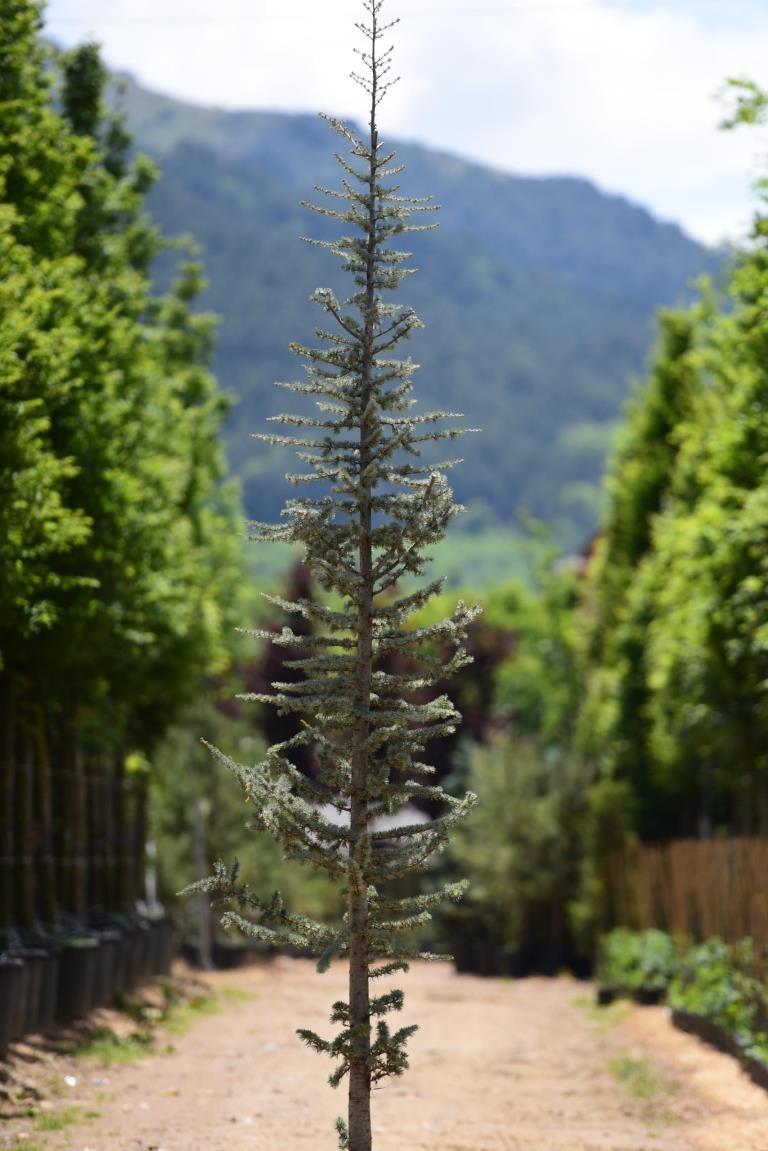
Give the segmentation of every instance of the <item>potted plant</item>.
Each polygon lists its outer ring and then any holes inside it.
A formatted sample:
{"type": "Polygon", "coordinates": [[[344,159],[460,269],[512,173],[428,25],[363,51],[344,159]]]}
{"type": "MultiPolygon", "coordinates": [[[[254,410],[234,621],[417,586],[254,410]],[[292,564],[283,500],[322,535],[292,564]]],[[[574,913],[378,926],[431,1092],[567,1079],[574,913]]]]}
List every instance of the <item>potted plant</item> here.
{"type": "Polygon", "coordinates": [[[96,959],[99,948],[99,942],[95,937],[84,935],[62,939],[59,963],[59,979],[56,1015],[57,1021],[63,1024],[68,1024],[87,1015],[93,1006],[96,971],[96,959]]]}

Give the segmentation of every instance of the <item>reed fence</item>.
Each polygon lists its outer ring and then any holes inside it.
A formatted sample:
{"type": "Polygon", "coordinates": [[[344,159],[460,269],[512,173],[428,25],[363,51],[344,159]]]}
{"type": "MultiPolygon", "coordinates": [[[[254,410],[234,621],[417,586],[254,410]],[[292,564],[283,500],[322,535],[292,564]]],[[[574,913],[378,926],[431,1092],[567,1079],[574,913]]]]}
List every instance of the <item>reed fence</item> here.
{"type": "Polygon", "coordinates": [[[768,838],[734,838],[711,840],[680,840],[657,846],[645,845],[628,846],[612,860],[607,880],[612,917],[616,924],[640,930],[656,927],[673,934],[700,940],[715,936],[734,943],[749,936],[764,954],[768,949],[768,838]]]}

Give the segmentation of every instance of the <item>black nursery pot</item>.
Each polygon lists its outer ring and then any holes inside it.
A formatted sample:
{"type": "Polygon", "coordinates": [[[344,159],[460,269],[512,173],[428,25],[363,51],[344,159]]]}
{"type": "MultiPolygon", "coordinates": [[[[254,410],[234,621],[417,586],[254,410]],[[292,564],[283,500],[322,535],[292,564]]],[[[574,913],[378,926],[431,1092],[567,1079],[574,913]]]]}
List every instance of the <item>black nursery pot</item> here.
{"type": "Polygon", "coordinates": [[[14,1037],[14,1032],[16,1024],[17,1008],[24,978],[23,965],[22,959],[3,957],[0,961],[0,1058],[5,1058],[10,1043],[14,1037]]]}
{"type": "Polygon", "coordinates": [[[141,977],[142,955],[144,946],[142,928],[135,922],[131,921],[121,925],[122,940],[119,950],[119,958],[116,973],[116,994],[130,994],[139,982],[141,977]]]}
{"type": "Polygon", "coordinates": [[[55,1025],[59,975],[59,948],[46,949],[41,972],[41,981],[38,1008],[38,1030],[43,1034],[53,1029],[55,1025]]]}
{"type": "Polygon", "coordinates": [[[173,955],[173,928],[170,919],[165,918],[151,923],[151,969],[153,975],[166,975],[170,973],[173,955]]]}
{"type": "Polygon", "coordinates": [[[131,925],[120,924],[120,941],[118,945],[114,975],[114,992],[117,997],[127,994],[131,989],[135,980],[134,967],[134,937],[135,933],[131,925]]]}
{"type": "Polygon", "coordinates": [[[30,998],[32,977],[30,964],[15,952],[13,957],[17,959],[20,964],[20,976],[17,987],[15,1000],[11,1004],[11,1039],[15,1041],[20,1040],[25,1033],[29,998],[30,998]]]}
{"type": "Polygon", "coordinates": [[[248,949],[246,941],[224,939],[222,940],[214,940],[211,947],[211,959],[215,970],[232,970],[238,968],[242,965],[248,949]]]}
{"type": "Polygon", "coordinates": [[[750,1055],[744,1055],[742,1059],[742,1065],[752,1081],[764,1090],[768,1091],[768,1066],[760,1060],[750,1055]]]}
{"type": "Polygon", "coordinates": [[[30,977],[27,1001],[26,1024],[26,1033],[36,1033],[40,1031],[42,1019],[42,1006],[45,978],[45,969],[48,957],[46,952],[39,948],[25,950],[22,956],[30,965],[30,977]]]}
{"type": "Polygon", "coordinates": [[[146,921],[138,921],[136,925],[135,946],[136,982],[139,983],[151,975],[152,969],[151,925],[146,921]]]}
{"type": "Polygon", "coordinates": [[[609,1006],[617,999],[617,991],[615,987],[607,985],[599,985],[596,990],[596,999],[597,1005],[603,1007],[609,1006]]]}
{"type": "Polygon", "coordinates": [[[665,998],[665,990],[662,988],[640,987],[633,994],[633,998],[636,1003],[643,1006],[653,1006],[661,1004],[665,998]]]}
{"type": "Polygon", "coordinates": [[[682,1010],[674,1009],[672,1013],[673,1024],[679,1029],[696,1036],[723,1053],[733,1056],[740,1059],[743,1053],[739,1044],[733,1035],[707,1017],[698,1015],[682,1010]]]}
{"type": "Polygon", "coordinates": [[[98,931],[99,948],[94,970],[93,1007],[108,1006],[112,1004],[116,995],[118,979],[118,968],[120,961],[120,949],[122,937],[120,932],[110,929],[98,931]]]}
{"type": "Polygon", "coordinates": [[[498,938],[472,906],[462,907],[445,912],[444,925],[446,941],[454,957],[457,972],[491,976],[502,974],[502,964],[505,973],[511,974],[511,969],[516,961],[515,949],[505,949],[498,938]]]}
{"type": "Polygon", "coordinates": [[[11,956],[22,961],[23,967],[22,984],[16,1005],[16,1011],[13,1037],[18,1040],[27,1034],[34,1033],[39,1030],[41,997],[43,978],[43,966],[47,955],[43,950],[35,948],[19,948],[12,951],[11,956]]]}
{"type": "Polygon", "coordinates": [[[56,1016],[59,1023],[68,1024],[87,1015],[93,1005],[96,974],[97,955],[100,947],[97,939],[90,937],[63,940],[59,964],[59,979],[56,1016]]]}
{"type": "Polygon", "coordinates": [[[123,941],[120,947],[120,961],[116,973],[116,992],[129,995],[151,972],[151,935],[149,922],[141,920],[132,920],[121,925],[123,941]]]}

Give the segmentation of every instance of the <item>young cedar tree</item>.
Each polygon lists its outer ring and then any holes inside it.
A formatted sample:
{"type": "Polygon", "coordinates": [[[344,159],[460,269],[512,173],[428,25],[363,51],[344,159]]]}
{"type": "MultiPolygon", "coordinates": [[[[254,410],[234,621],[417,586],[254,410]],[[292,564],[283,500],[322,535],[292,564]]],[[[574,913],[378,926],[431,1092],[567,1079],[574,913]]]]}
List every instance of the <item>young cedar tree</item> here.
{"type": "Polygon", "coordinates": [[[278,892],[263,901],[219,862],[212,877],[195,887],[230,905],[221,921],[269,944],[309,948],[320,954],[318,970],[324,971],[335,956],[348,958],[349,1001],[334,1003],[330,1019],[340,1030],[329,1040],[304,1029],[298,1033],[307,1044],[337,1061],[330,1083],[349,1079],[348,1121],[336,1121],[342,1149],[371,1151],[371,1085],[407,1068],[406,1043],[415,1026],[391,1031],[385,1017],[404,1003],[400,989],[374,994],[371,983],[408,967],[409,958],[439,958],[410,950],[399,937],[430,918],[429,908],[446,898],[460,899],[464,884],[451,884],[429,894],[400,898],[387,894],[389,882],[421,867],[446,844],[449,831],[476,800],[471,793],[459,801],[425,780],[434,770],[419,759],[427,741],[451,732],[460,717],[446,696],[419,703],[414,696],[470,661],[461,646],[476,611],[460,602],[451,617],[429,626],[409,626],[409,618],[442,587],[439,579],[405,595],[396,590],[402,578],[422,575],[429,559],[424,550],[443,537],[447,524],[459,511],[443,473],[458,460],[422,463],[421,446],[461,435],[460,429],[437,426],[457,413],[412,413],[413,361],[396,357],[395,348],[421,325],[413,309],[388,298],[409,273],[408,254],[391,246],[396,237],[435,226],[409,222],[432,208],[431,199],[401,196],[392,181],[403,169],[380,141],[376,113],[389,87],[392,49],[381,42],[395,22],[381,23],[382,0],[364,0],[362,74],[352,74],[369,98],[368,131],[361,135],[333,117],[324,117],[345,143],[340,190],[316,189],[326,197],[325,205],[305,205],[340,224],[344,234],[336,240],[308,240],[339,259],[353,286],[347,300],[322,287],[311,298],[323,311],[327,327],[316,330],[318,346],[292,345],[292,351],[305,361],[305,381],[278,385],[300,395],[317,397],[317,416],[277,415],[295,434],[259,436],[263,441],[293,447],[307,471],[287,476],[300,489],[317,482],[320,493],[288,500],[281,525],[255,525],[253,539],[301,543],[308,566],[337,606],[267,596],[273,605],[312,621],[312,634],[250,632],[296,652],[290,665],[304,672],[299,682],[273,684],[275,695],[244,695],[302,718],[301,733],[269,749],[263,762],[249,768],[212,749],[238,779],[254,812],[254,824],[272,834],[288,857],[322,869],[342,885],[347,909],[339,926],[329,926],[288,910],[278,892]],[[430,821],[377,829],[376,820],[421,799],[443,804],[444,814],[430,821]],[[292,764],[292,751],[311,744],[318,768],[310,779],[292,764]],[[397,654],[404,674],[387,673],[381,662],[397,654]]]}

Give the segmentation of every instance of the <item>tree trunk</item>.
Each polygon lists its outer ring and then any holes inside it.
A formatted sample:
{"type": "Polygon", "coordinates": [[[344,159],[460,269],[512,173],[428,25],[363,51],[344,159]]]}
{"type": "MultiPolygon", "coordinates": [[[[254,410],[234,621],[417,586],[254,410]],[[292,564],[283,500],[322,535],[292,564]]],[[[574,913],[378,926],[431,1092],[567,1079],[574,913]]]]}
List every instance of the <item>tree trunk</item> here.
{"type": "Polygon", "coordinates": [[[148,780],[146,776],[142,775],[135,779],[135,818],[133,840],[133,902],[139,902],[145,899],[146,891],[145,886],[146,846],[148,822],[148,780]]]}
{"type": "Polygon", "coordinates": [[[98,909],[100,900],[97,818],[97,796],[95,784],[98,771],[97,757],[89,743],[84,752],[84,785],[86,820],[85,851],[86,859],[86,902],[89,914],[98,909]]]}
{"type": "MultiPolygon", "coordinates": [[[[352,1054],[350,1066],[348,1126],[350,1151],[371,1151],[370,1093],[371,1089],[369,980],[368,973],[368,912],[367,879],[361,867],[350,872],[349,897],[349,1000],[352,1054]]],[[[367,802],[366,798],[369,722],[361,717],[355,728],[352,770],[350,855],[357,857],[363,868],[366,862],[357,854],[361,838],[367,831],[367,802]]],[[[367,711],[370,706],[372,631],[372,596],[368,590],[361,598],[358,620],[358,709],[367,711]]],[[[369,569],[371,564],[370,529],[370,505],[368,511],[368,535],[361,523],[361,539],[367,539],[367,546],[360,549],[369,569]]]]}
{"type": "Polygon", "coordinates": [[[14,821],[15,825],[16,891],[16,919],[23,932],[29,937],[34,931],[35,921],[35,869],[34,798],[35,784],[34,754],[30,717],[25,707],[22,722],[16,725],[16,787],[14,821]]]}
{"type": "Polygon", "coordinates": [[[108,856],[110,835],[109,824],[109,775],[110,767],[108,750],[102,746],[90,750],[87,760],[88,829],[89,882],[89,907],[100,916],[110,909],[110,890],[108,856]]]}
{"type": "Polygon", "coordinates": [[[116,789],[115,784],[115,750],[111,741],[104,753],[102,788],[102,810],[101,825],[104,842],[103,864],[104,868],[104,893],[105,909],[107,913],[113,912],[118,905],[117,897],[116,856],[117,849],[114,824],[115,818],[116,789]]]}
{"type": "Polygon", "coordinates": [[[0,673],[0,892],[0,949],[8,944],[13,924],[14,853],[13,811],[15,783],[14,722],[14,685],[10,672],[0,673]]]}
{"type": "MultiPolygon", "coordinates": [[[[371,1032],[368,963],[369,959],[369,918],[366,875],[362,870],[368,863],[358,853],[361,837],[367,837],[368,812],[367,808],[369,715],[372,675],[373,595],[374,583],[371,534],[372,524],[372,484],[366,473],[372,459],[370,403],[372,392],[375,330],[377,321],[375,276],[376,268],[376,176],[375,163],[378,138],[376,123],[377,82],[375,61],[376,43],[374,34],[372,46],[373,59],[370,126],[369,209],[363,354],[361,366],[359,539],[358,556],[360,577],[357,625],[358,659],[356,709],[359,715],[353,737],[350,852],[362,864],[350,876],[349,909],[350,940],[349,949],[349,998],[352,1056],[350,1066],[348,1126],[350,1151],[371,1151],[371,1069],[370,1062],[371,1032]]],[[[374,33],[376,29],[375,11],[372,15],[374,33]]]]}
{"type": "Polygon", "coordinates": [[[125,767],[125,755],[122,746],[117,747],[115,757],[113,779],[113,825],[116,860],[115,889],[117,908],[125,909],[130,901],[131,880],[129,831],[127,815],[127,781],[125,767]]]}
{"type": "Polygon", "coordinates": [[[37,867],[38,901],[38,915],[44,925],[49,928],[55,924],[57,917],[56,877],[54,863],[53,808],[51,763],[45,711],[37,707],[35,715],[35,747],[37,806],[36,810],[39,832],[37,867]]]}
{"type": "MultiPolygon", "coordinates": [[[[208,801],[201,796],[195,800],[192,806],[192,834],[195,875],[196,881],[204,880],[209,874],[206,840],[206,822],[209,811],[208,801]]],[[[204,892],[198,892],[197,897],[198,961],[202,970],[213,970],[212,949],[212,929],[210,900],[204,892]]]]}
{"type": "Polygon", "coordinates": [[[82,749],[80,743],[77,706],[70,704],[64,708],[60,754],[61,770],[59,775],[61,786],[58,798],[64,818],[61,826],[63,855],[63,893],[62,904],[66,911],[78,920],[82,920],[86,912],[85,867],[86,833],[85,784],[82,749]]]}

